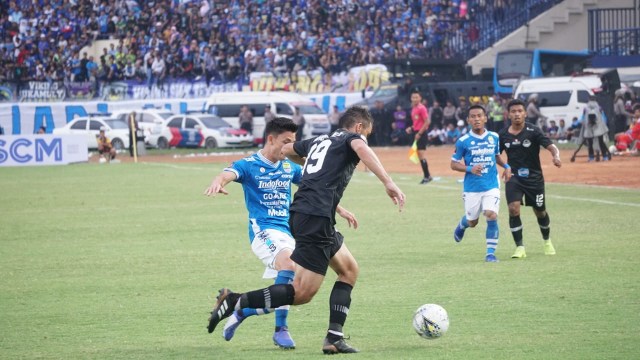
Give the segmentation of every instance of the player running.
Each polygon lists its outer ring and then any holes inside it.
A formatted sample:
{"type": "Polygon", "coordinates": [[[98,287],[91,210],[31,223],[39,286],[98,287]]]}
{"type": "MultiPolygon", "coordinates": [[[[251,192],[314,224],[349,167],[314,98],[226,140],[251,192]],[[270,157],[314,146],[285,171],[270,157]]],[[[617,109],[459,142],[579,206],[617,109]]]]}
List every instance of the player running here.
{"type": "Polygon", "coordinates": [[[329,327],[322,349],[327,354],[359,352],[345,342],[342,329],[349,311],[352,290],[359,272],[358,265],[343,241],[343,236],[335,230],[335,215],[338,204],[360,159],[384,185],[386,193],[401,210],[404,205],[405,196],[388,175],[375,154],[365,141],[372,129],[372,119],[367,109],[351,106],[340,118],[340,128],[329,136],[325,135],[283,146],[283,153],[291,157],[306,158],[300,185],[290,209],[291,213],[290,226],[297,244],[290,258],[296,263],[296,276],[293,284],[278,284],[262,289],[239,294],[226,289],[221,290],[209,320],[208,332],[213,332],[219,322],[232,314],[235,310],[245,308],[267,308],[285,305],[299,305],[309,302],[318,291],[324,279],[329,266],[338,274],[329,299],[330,306],[329,327]]]}
{"type": "Polygon", "coordinates": [[[455,145],[456,149],[451,161],[451,168],[456,171],[465,172],[463,194],[465,213],[454,231],[454,238],[457,243],[461,241],[467,228],[476,226],[482,210],[487,221],[485,262],[499,262],[494,253],[498,245],[499,233],[497,219],[500,203],[500,195],[498,175],[496,164],[506,168],[502,176],[506,182],[511,176],[510,167],[502,159],[499,154],[499,139],[496,133],[489,131],[485,128],[487,120],[485,109],[480,105],[472,105],[468,111],[467,121],[473,130],[458,139],[455,145]]]}
{"type": "Polygon", "coordinates": [[[545,205],[545,189],[539,154],[541,145],[552,154],[552,162],[557,168],[561,167],[560,153],[558,149],[546,135],[536,126],[525,122],[526,115],[525,104],[521,100],[513,99],[507,105],[508,116],[511,121],[511,126],[500,131],[500,151],[506,151],[508,164],[512,167],[514,176],[506,183],[505,190],[509,211],[509,226],[517,248],[511,258],[525,258],[526,254],[522,236],[522,223],[520,217],[520,212],[523,196],[525,200],[525,205],[532,207],[537,219],[544,242],[544,254],[555,256],[556,252],[550,240],[550,220],[545,205]]]}

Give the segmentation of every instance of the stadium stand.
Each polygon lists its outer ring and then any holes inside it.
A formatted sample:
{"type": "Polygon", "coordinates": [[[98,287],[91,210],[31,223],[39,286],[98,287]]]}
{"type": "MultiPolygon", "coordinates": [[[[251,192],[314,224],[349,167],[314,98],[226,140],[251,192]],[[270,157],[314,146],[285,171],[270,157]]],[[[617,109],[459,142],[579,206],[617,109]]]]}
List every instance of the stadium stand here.
{"type": "Polygon", "coordinates": [[[109,82],[125,79],[137,79],[151,84],[166,78],[203,78],[224,81],[246,80],[249,73],[255,71],[286,73],[302,69],[322,69],[324,73],[340,73],[353,66],[376,63],[385,58],[469,58],[533,16],[555,4],[559,0],[367,0],[359,1],[345,0],[233,0],[226,2],[174,0],[156,1],[119,0],[115,1],[83,0],[13,0],[0,10],[0,81],[17,82],[29,80],[52,81],[90,81],[109,82]],[[117,42],[97,58],[82,55],[80,49],[98,39],[113,39],[117,42]]]}

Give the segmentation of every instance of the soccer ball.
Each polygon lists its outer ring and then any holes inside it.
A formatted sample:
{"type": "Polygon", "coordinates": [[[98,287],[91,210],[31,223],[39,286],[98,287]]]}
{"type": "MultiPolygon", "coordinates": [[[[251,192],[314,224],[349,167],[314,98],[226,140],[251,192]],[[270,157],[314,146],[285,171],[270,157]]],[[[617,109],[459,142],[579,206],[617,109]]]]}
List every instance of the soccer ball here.
{"type": "Polygon", "coordinates": [[[439,305],[435,304],[425,304],[418,308],[414,314],[413,319],[413,326],[415,331],[422,337],[428,339],[435,339],[441,337],[448,330],[449,324],[449,320],[448,315],[445,309],[439,305]]]}

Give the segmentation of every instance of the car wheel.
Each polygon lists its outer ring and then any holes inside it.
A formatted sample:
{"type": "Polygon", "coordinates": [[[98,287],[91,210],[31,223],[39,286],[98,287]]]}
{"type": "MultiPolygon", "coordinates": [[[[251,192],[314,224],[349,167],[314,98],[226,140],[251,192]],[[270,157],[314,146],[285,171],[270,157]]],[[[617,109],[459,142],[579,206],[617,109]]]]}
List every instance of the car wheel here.
{"type": "Polygon", "coordinates": [[[217,142],[215,138],[209,137],[211,138],[207,138],[205,144],[205,148],[210,149],[214,149],[218,147],[217,142]]]}
{"type": "Polygon", "coordinates": [[[168,147],[168,142],[166,138],[162,137],[160,137],[157,142],[157,147],[160,149],[167,149],[168,147]]]}
{"type": "Polygon", "coordinates": [[[112,144],[113,148],[117,150],[121,150],[124,149],[124,144],[122,140],[118,138],[116,138],[112,140],[112,144]]]}

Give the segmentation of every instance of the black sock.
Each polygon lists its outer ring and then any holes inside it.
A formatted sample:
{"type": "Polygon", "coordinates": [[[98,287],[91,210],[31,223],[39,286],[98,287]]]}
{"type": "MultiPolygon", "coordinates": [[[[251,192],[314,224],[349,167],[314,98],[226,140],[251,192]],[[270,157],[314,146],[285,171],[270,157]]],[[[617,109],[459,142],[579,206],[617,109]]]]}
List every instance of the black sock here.
{"type": "Polygon", "coordinates": [[[422,159],[420,160],[422,169],[423,170],[424,178],[429,178],[430,176],[429,170],[428,168],[428,164],[426,159],[422,159]]]}
{"type": "Polygon", "coordinates": [[[351,300],[350,294],[353,288],[352,286],[344,282],[336,281],[332,290],[330,297],[330,322],[327,337],[330,342],[334,342],[343,338],[342,329],[347,317],[351,300]]]}
{"type": "Polygon", "coordinates": [[[512,235],[516,246],[523,246],[522,233],[522,223],[519,215],[517,216],[510,216],[509,219],[509,224],[512,235]]]}
{"type": "Polygon", "coordinates": [[[292,305],[294,300],[295,291],[293,285],[289,284],[276,284],[262,289],[248,292],[241,295],[239,304],[236,307],[236,309],[249,308],[263,309],[264,308],[276,308],[285,305],[292,305]]]}
{"type": "Polygon", "coordinates": [[[550,219],[548,213],[545,212],[545,216],[542,218],[537,218],[538,224],[539,224],[541,233],[544,240],[548,240],[549,239],[550,231],[550,219]]]}

